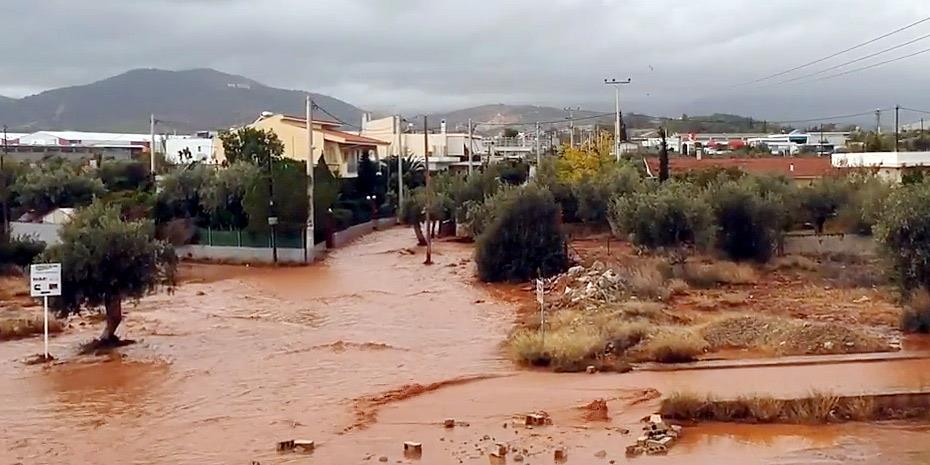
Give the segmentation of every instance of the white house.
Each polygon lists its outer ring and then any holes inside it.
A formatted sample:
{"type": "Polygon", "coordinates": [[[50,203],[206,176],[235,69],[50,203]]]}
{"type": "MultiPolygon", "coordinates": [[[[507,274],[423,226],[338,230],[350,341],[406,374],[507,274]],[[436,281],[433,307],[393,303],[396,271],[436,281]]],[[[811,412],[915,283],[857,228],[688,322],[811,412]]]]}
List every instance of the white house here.
{"type": "Polygon", "coordinates": [[[217,147],[222,144],[218,139],[210,137],[172,137],[165,140],[165,156],[166,160],[172,163],[195,161],[206,163],[216,163],[217,159],[217,147]],[[190,152],[192,159],[188,160],[181,160],[180,155],[186,151],[190,152]]]}
{"type": "Polygon", "coordinates": [[[152,138],[147,134],[133,134],[66,131],[41,131],[19,137],[18,141],[19,145],[56,146],[127,146],[150,147],[152,138]]]}
{"type": "Polygon", "coordinates": [[[448,133],[444,122],[440,123],[440,129],[438,133],[427,134],[425,138],[422,132],[414,132],[418,129],[415,124],[404,125],[402,120],[396,116],[373,120],[363,119],[360,135],[387,143],[378,147],[378,158],[383,159],[389,156],[400,154],[422,159],[429,152],[429,170],[434,171],[444,170],[455,164],[467,161],[468,154],[478,154],[485,153],[486,149],[480,136],[470,136],[466,133],[448,133]]]}
{"type": "Polygon", "coordinates": [[[930,152],[866,152],[864,153],[836,153],[831,156],[831,164],[837,168],[868,168],[875,169],[879,176],[892,181],[900,182],[905,174],[911,170],[919,170],[930,168],[930,152]]]}

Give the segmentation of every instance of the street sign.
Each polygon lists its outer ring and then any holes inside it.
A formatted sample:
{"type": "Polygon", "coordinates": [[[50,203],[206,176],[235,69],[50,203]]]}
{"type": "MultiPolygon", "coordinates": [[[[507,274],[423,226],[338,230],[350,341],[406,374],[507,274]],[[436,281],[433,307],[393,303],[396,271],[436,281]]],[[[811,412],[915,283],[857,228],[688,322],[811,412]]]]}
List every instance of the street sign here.
{"type": "Polygon", "coordinates": [[[61,265],[58,263],[45,263],[43,264],[34,264],[30,266],[30,292],[32,297],[61,296],[61,265]]]}

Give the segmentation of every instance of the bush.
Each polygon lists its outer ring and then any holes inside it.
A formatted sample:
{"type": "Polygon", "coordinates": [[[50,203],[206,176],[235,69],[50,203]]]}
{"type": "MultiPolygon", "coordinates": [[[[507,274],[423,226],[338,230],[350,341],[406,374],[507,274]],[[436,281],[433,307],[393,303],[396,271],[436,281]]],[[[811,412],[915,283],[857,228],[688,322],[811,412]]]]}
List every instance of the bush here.
{"type": "Polygon", "coordinates": [[[930,333],[930,292],[923,288],[914,292],[911,297],[907,307],[902,314],[901,321],[901,327],[902,331],[914,333],[930,333]]]}
{"type": "Polygon", "coordinates": [[[685,184],[668,182],[650,191],[638,192],[625,196],[616,197],[611,200],[609,216],[611,228],[617,237],[629,237],[634,244],[651,248],[684,246],[689,245],[704,247],[712,237],[712,214],[695,187],[685,184]]]}
{"type": "Polygon", "coordinates": [[[728,182],[710,191],[708,196],[714,213],[716,225],[716,247],[731,260],[754,260],[760,262],[767,262],[773,254],[778,233],[778,208],[772,201],[753,191],[745,184],[728,182]]]}
{"type": "Polygon", "coordinates": [[[20,267],[25,267],[33,262],[36,257],[44,251],[46,244],[29,237],[24,236],[22,237],[10,239],[8,242],[0,240],[0,265],[14,265],[20,267]]]}
{"type": "Polygon", "coordinates": [[[104,161],[98,171],[98,176],[107,190],[111,192],[118,191],[147,189],[150,185],[151,177],[150,179],[149,167],[138,161],[104,161]]]}
{"type": "Polygon", "coordinates": [[[652,337],[642,348],[643,353],[642,357],[646,360],[656,361],[662,363],[683,363],[693,361],[707,349],[708,344],[704,339],[689,330],[682,329],[671,331],[663,331],[652,337]]]}
{"type": "Polygon", "coordinates": [[[53,160],[26,171],[24,175],[18,177],[12,187],[12,192],[18,196],[18,202],[26,209],[45,213],[59,207],[77,207],[89,205],[95,198],[101,196],[105,191],[103,184],[100,180],[80,171],[78,167],[63,160],[53,160]]]}
{"type": "Polygon", "coordinates": [[[334,231],[341,231],[346,229],[353,225],[354,214],[351,210],[339,208],[333,208],[332,212],[334,231]]]}
{"type": "Polygon", "coordinates": [[[559,209],[549,191],[531,185],[509,191],[499,201],[493,221],[478,239],[475,258],[480,279],[487,282],[508,281],[525,281],[540,274],[550,276],[564,271],[568,264],[565,238],[561,228],[559,209]]]}
{"type": "Polygon", "coordinates": [[[572,192],[577,202],[577,216],[583,222],[595,224],[607,224],[608,212],[611,198],[630,194],[638,190],[641,186],[641,177],[635,169],[629,166],[624,166],[595,177],[583,178],[572,187],[572,192]]]}
{"type": "Polygon", "coordinates": [[[847,232],[866,235],[872,235],[873,228],[881,214],[884,203],[892,189],[892,185],[874,175],[866,173],[857,173],[849,176],[849,193],[846,204],[841,207],[837,213],[838,219],[847,232]]]}
{"type": "Polygon", "coordinates": [[[675,268],[675,275],[692,286],[699,288],[710,288],[722,284],[753,284],[759,279],[754,269],[749,265],[730,262],[716,262],[709,264],[686,263],[675,268]]]}
{"type": "Polygon", "coordinates": [[[823,233],[825,222],[836,215],[838,210],[846,203],[849,197],[849,184],[843,179],[835,177],[825,177],[802,189],[799,194],[801,211],[804,219],[813,225],[817,233],[823,233]]]}
{"type": "Polygon", "coordinates": [[[903,186],[895,189],[888,197],[875,229],[875,235],[889,264],[890,275],[905,294],[920,287],[930,288],[930,183],[903,186]]]}

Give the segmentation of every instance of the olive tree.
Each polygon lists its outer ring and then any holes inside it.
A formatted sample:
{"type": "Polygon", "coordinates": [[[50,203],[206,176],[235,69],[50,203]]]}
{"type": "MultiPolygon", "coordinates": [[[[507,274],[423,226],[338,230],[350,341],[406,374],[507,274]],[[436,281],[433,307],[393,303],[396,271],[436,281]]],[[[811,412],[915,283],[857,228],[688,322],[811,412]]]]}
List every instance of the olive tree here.
{"type": "Polygon", "coordinates": [[[62,295],[59,302],[62,313],[71,313],[86,309],[97,309],[103,305],[106,313],[106,324],[99,340],[101,344],[112,344],[118,342],[116,331],[122,320],[122,302],[126,299],[139,299],[162,284],[172,285],[177,264],[177,258],[172,247],[154,238],[154,226],[148,221],[122,221],[118,208],[97,202],[81,210],[62,228],[61,243],[48,248],[41,258],[46,262],[59,262],[62,266],[62,295]]]}

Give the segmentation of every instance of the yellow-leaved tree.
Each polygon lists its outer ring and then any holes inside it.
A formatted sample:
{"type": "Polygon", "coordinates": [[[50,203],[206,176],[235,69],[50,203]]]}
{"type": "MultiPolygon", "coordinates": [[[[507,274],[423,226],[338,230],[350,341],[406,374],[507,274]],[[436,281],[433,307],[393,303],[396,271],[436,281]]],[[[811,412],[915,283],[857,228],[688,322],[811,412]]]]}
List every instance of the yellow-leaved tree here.
{"type": "Polygon", "coordinates": [[[613,145],[613,136],[606,133],[599,133],[594,141],[583,144],[579,147],[563,147],[563,152],[556,162],[556,175],[559,181],[572,184],[584,179],[594,177],[616,167],[615,160],[611,154],[613,145]]]}

